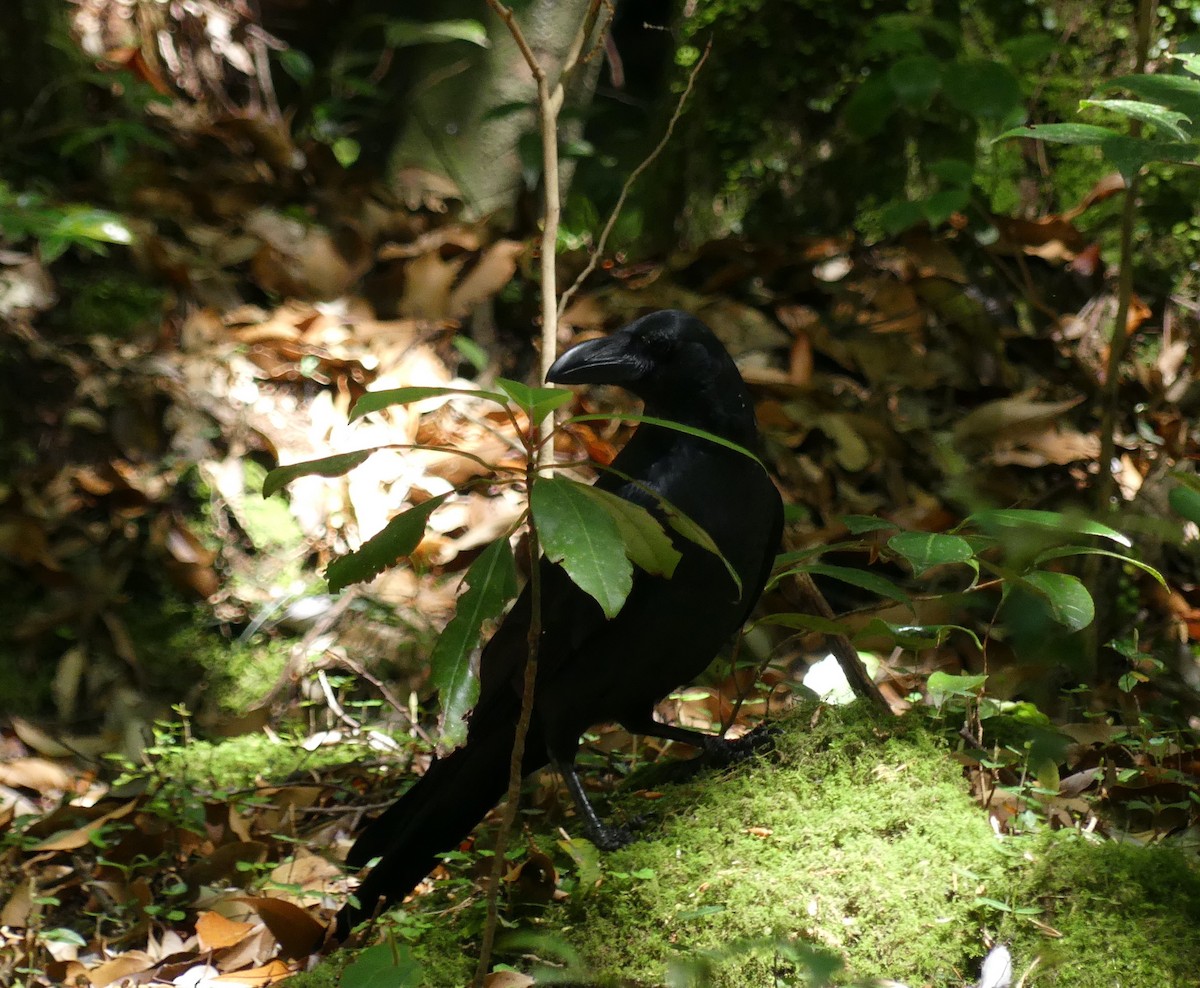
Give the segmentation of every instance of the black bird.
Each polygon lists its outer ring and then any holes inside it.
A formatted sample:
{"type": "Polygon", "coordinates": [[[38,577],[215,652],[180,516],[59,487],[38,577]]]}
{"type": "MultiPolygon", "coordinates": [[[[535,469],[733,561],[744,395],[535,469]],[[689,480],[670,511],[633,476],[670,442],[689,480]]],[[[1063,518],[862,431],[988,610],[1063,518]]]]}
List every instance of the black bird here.
{"type": "MultiPolygon", "coordinates": [[[[781,535],[783,505],[763,466],[745,455],[704,439],[644,422],[595,484],[658,513],[659,502],[643,488],[653,489],[706,531],[741,578],[740,595],[722,560],[690,541],[674,536],[681,558],[671,579],[636,570],[631,591],[621,611],[609,621],[596,602],[571,582],[560,566],[541,561],[543,623],[534,709],[522,767],[527,774],[550,763],[561,773],[593,842],[607,850],[627,842],[628,831],[602,824],[587,799],[574,766],[580,735],[598,723],[617,721],[631,732],[681,741],[716,756],[731,742],[654,721],[654,705],[672,690],[699,675],[748,617],[767,579],[781,535]]],[[[380,898],[397,903],[435,866],[437,855],[456,846],[504,795],[519,709],[531,600],[525,590],[481,653],[481,697],[470,718],[466,745],[434,763],[401,798],[365,829],[346,858],[353,868],[381,858],[355,893],[361,907],[345,906],[338,915],[338,939],[374,911],[380,898]]],[[[701,429],[752,450],[759,444],[753,407],[745,385],[725,348],[701,321],[681,311],[659,311],[639,319],[610,336],[578,344],[552,364],[546,379],[557,384],[618,384],[643,400],[646,414],[701,429]]]]}

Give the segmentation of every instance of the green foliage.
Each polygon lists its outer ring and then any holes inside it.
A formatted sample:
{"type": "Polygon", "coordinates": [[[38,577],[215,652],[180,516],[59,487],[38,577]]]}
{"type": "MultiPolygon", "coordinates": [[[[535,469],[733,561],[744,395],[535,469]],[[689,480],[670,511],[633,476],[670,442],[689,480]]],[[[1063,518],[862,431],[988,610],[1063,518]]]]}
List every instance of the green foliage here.
{"type": "Polygon", "coordinates": [[[77,203],[56,203],[35,192],[17,192],[6,182],[0,179],[0,237],[12,246],[19,246],[29,239],[35,241],[44,261],[53,261],[71,247],[78,247],[87,252],[104,255],[109,244],[128,245],[133,242],[133,233],[116,213],[77,203]]]}
{"type": "MultiPolygon", "coordinates": [[[[350,421],[394,406],[430,398],[466,395],[500,404],[519,427],[522,413],[529,427],[518,434],[525,447],[525,470],[502,469],[462,450],[450,450],[480,463],[495,475],[488,483],[529,483],[528,523],[536,530],[547,560],[561,565],[574,583],[595,599],[609,619],[619,612],[632,586],[634,564],[654,574],[670,577],[680,557],[661,521],[643,507],[604,491],[568,479],[538,475],[537,451],[541,441],[534,429],[572,396],[569,390],[533,387],[501,378],[495,392],[438,387],[410,387],[367,393],[352,408],[350,421]]],[[[455,615],[438,640],[432,656],[432,680],[439,693],[444,740],[453,746],[465,738],[465,717],[478,696],[478,681],[469,661],[485,623],[496,618],[516,592],[515,566],[507,533],[488,546],[472,564],[465,578],[468,589],[459,598],[455,615]]],[[[400,513],[361,547],[332,561],[325,572],[331,592],[370,579],[413,552],[421,542],[429,516],[454,492],[446,492],[400,513]]],[[[380,448],[438,448],[394,444],[277,467],[262,478],[263,497],[269,497],[299,477],[314,475],[333,477],[347,473],[380,448]]],[[[672,530],[720,557],[740,591],[740,579],[707,533],[649,488],[645,489],[672,530]]],[[[712,441],[754,458],[752,453],[719,437],[680,424],[642,416],[632,418],[712,441]]],[[[483,481],[471,480],[459,487],[459,494],[483,481]]]]}
{"type": "Polygon", "coordinates": [[[479,639],[484,622],[498,618],[505,604],[517,594],[517,577],[514,557],[507,539],[501,538],[490,544],[473,562],[464,579],[469,589],[458,598],[455,614],[440,636],[431,657],[431,679],[441,698],[444,740],[448,745],[455,746],[465,740],[466,716],[478,698],[478,678],[473,675],[470,661],[472,652],[479,639]]]}

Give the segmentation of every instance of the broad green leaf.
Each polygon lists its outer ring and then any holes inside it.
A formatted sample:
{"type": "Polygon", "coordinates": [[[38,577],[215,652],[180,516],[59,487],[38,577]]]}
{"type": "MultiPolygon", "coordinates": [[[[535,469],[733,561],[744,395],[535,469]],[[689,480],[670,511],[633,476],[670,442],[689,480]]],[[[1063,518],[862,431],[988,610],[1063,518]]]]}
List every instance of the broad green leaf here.
{"type": "Polygon", "coordinates": [[[491,44],[484,26],[479,21],[467,19],[428,22],[389,18],[386,27],[386,40],[389,47],[398,48],[422,44],[464,41],[485,48],[491,44]]]}
{"type": "Polygon", "coordinates": [[[539,424],[549,414],[572,398],[574,393],[566,389],[550,388],[532,388],[522,383],[500,378],[496,383],[498,388],[502,391],[520,408],[528,415],[532,423],[539,424]]]}
{"type": "Polygon", "coordinates": [[[953,186],[970,186],[973,180],[975,168],[972,162],[959,159],[952,159],[948,158],[933,162],[927,166],[928,173],[953,186]]]}
{"type": "MultiPolygon", "coordinates": [[[[815,545],[799,550],[794,550],[777,554],[773,563],[773,570],[778,570],[811,560],[816,561],[817,557],[827,551],[828,547],[823,545],[815,545]]],[[[856,543],[838,543],[838,549],[859,547],[856,543]]]]}
{"type": "Polygon", "coordinates": [[[626,556],[636,565],[647,572],[668,577],[672,576],[681,555],[674,547],[661,524],[644,508],[612,493],[592,486],[580,485],[580,489],[588,497],[600,504],[616,524],[624,544],[626,556]]]}
{"type": "Polygon", "coordinates": [[[1127,548],[1133,545],[1128,538],[1110,527],[1080,516],[1049,511],[1026,509],[989,509],[971,515],[962,523],[984,529],[992,526],[1007,527],[1018,527],[1033,526],[1052,529],[1065,534],[1093,535],[1108,539],[1127,548]]]}
{"type": "Polygon", "coordinates": [[[931,194],[920,203],[922,214],[931,225],[938,226],[950,218],[954,213],[962,211],[967,207],[970,196],[970,189],[966,187],[955,187],[940,190],[931,194]]]}
{"type": "Polygon", "coordinates": [[[389,939],[389,942],[368,947],[356,953],[353,960],[347,965],[340,977],[340,983],[346,988],[417,988],[424,980],[424,968],[412,955],[411,948],[406,945],[398,946],[389,939]]]}
{"type": "Polygon", "coordinates": [[[971,563],[974,559],[974,553],[969,543],[960,536],[938,533],[902,532],[888,540],[888,546],[908,561],[918,576],[935,566],[953,563],[971,563]]]}
{"type": "Polygon", "coordinates": [[[895,108],[897,100],[896,92],[884,75],[872,75],[863,81],[854,91],[846,102],[843,112],[845,122],[850,131],[861,138],[869,138],[875,136],[881,132],[895,108]]]}
{"type": "Polygon", "coordinates": [[[338,558],[329,564],[325,572],[331,593],[335,593],[349,585],[371,579],[403,557],[410,555],[420,543],[429,516],[453,492],[449,492],[432,498],[392,518],[385,527],[356,550],[338,558]]]}
{"type": "Polygon", "coordinates": [[[491,400],[502,405],[507,403],[507,396],[495,392],[436,386],[412,386],[365,393],[355,404],[350,412],[349,421],[353,422],[367,414],[395,405],[407,404],[432,397],[463,395],[491,400]]]}
{"type": "Polygon", "coordinates": [[[953,63],[947,66],[943,75],[943,93],[947,101],[957,109],[977,120],[1003,121],[1022,105],[1020,83],[1011,69],[999,62],[981,59],[953,63]]]}
{"type": "Polygon", "coordinates": [[[999,135],[995,140],[1017,137],[1031,138],[1066,144],[1100,146],[1105,140],[1122,136],[1119,132],[1109,128],[1090,124],[1070,123],[1046,124],[1013,128],[999,135]]]}
{"type": "Polygon", "coordinates": [[[383,447],[365,449],[276,467],[267,474],[263,483],[262,494],[264,498],[271,496],[293,480],[301,476],[316,475],[327,477],[334,477],[343,475],[366,460],[369,456],[383,447]]]}
{"type": "Polygon", "coordinates": [[[1182,484],[1171,489],[1168,495],[1169,505],[1174,512],[1187,520],[1200,525],[1200,492],[1188,486],[1182,484]]]}
{"type": "Polygon", "coordinates": [[[465,739],[467,727],[465,717],[478,698],[479,684],[471,668],[471,655],[479,641],[483,623],[499,616],[505,604],[517,594],[516,567],[508,540],[502,537],[490,544],[472,563],[464,577],[467,588],[458,598],[455,613],[438,639],[431,656],[431,681],[438,691],[441,704],[444,742],[451,747],[459,745],[465,739]]]}
{"type": "Polygon", "coordinates": [[[1192,53],[1178,53],[1168,56],[1180,63],[1186,70],[1194,75],[1200,75],[1200,55],[1192,53]]]}
{"type": "Polygon", "coordinates": [[[1120,76],[1108,81],[1106,88],[1126,90],[1143,99],[1185,114],[1192,120],[1200,119],[1200,80],[1183,75],[1156,73],[1152,75],[1143,74],[1120,76]]]}
{"type": "Polygon", "coordinates": [[[897,647],[913,650],[935,647],[943,643],[952,631],[961,632],[970,638],[977,647],[982,648],[978,635],[972,630],[961,625],[947,624],[919,625],[901,625],[884,621],[876,616],[855,634],[854,639],[859,641],[880,635],[890,638],[897,647]]]}
{"type": "Polygon", "coordinates": [[[563,478],[547,477],[533,483],[530,499],[532,514],[544,552],[552,562],[561,563],[573,582],[597,601],[610,620],[619,612],[632,586],[632,564],[628,558],[616,523],[597,502],[582,492],[584,485],[563,478]]]}
{"type": "Polygon", "coordinates": [[[789,570],[774,577],[774,581],[796,572],[806,572],[812,575],[828,577],[866,590],[881,597],[888,598],[911,608],[912,602],[911,597],[887,578],[863,569],[816,563],[789,570]]]}
{"type": "Polygon", "coordinates": [[[1153,567],[1133,557],[1102,548],[1091,546],[1066,546],[1047,550],[1038,555],[1035,561],[1035,565],[1055,559],[1080,555],[1096,555],[1110,557],[1133,566],[1145,572],[1166,588],[1167,584],[1161,573],[1153,567]]]}
{"type": "Polygon", "coordinates": [[[929,675],[926,686],[928,695],[935,705],[941,706],[948,696],[958,696],[966,698],[975,698],[979,696],[982,688],[988,678],[987,674],[979,675],[954,675],[939,671],[935,671],[929,675]]]}
{"type": "Polygon", "coordinates": [[[1188,116],[1183,113],[1171,110],[1156,104],[1139,101],[1119,99],[1085,99],[1080,101],[1080,108],[1094,107],[1110,111],[1126,117],[1148,123],[1168,133],[1178,141],[1185,142],[1190,139],[1189,133],[1181,124],[1191,122],[1188,116]]]}
{"type": "Polygon", "coordinates": [[[1123,136],[1106,139],[1101,145],[1103,154],[1127,180],[1132,178],[1146,165],[1153,162],[1192,162],[1200,151],[1200,146],[1193,144],[1183,144],[1123,136]]]}
{"type": "Polygon", "coordinates": [[[899,527],[894,523],[887,520],[873,516],[855,515],[846,515],[839,518],[852,534],[857,535],[872,531],[891,529],[899,527]]]}
{"type": "Polygon", "coordinates": [[[1073,632],[1088,626],[1094,618],[1094,602],[1089,592],[1080,580],[1073,575],[1040,570],[1028,573],[1021,577],[1019,582],[1031,589],[1048,602],[1053,620],[1073,632]]]}
{"type": "Polygon", "coordinates": [[[708,441],[739,453],[761,465],[761,461],[753,452],[735,443],[709,432],[679,423],[651,416],[622,413],[618,415],[592,414],[576,415],[565,420],[563,424],[591,421],[612,421],[615,417],[623,421],[649,424],[665,428],[708,441]]]}
{"type": "Polygon", "coordinates": [[[941,63],[932,56],[922,54],[903,58],[894,63],[887,72],[887,79],[900,102],[910,109],[918,110],[926,108],[941,86],[941,63]]]}
{"type": "Polygon", "coordinates": [[[706,530],[681,511],[659,492],[621,472],[606,466],[601,468],[618,476],[655,500],[669,527],[682,537],[717,556],[722,563],[736,587],[738,597],[742,594],[742,582],[740,576],[706,530]]]}

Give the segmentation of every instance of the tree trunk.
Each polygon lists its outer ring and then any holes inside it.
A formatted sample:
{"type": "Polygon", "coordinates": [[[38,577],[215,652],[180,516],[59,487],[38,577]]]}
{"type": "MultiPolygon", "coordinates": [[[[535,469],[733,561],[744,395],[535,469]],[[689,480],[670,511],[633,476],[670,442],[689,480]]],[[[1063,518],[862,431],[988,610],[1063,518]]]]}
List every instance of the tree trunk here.
{"type": "MultiPolygon", "coordinates": [[[[480,0],[454,3],[444,17],[473,17],[485,23],[491,43],[489,48],[467,50],[461,42],[427,46],[418,69],[416,84],[405,113],[406,122],[389,160],[389,186],[407,199],[432,179],[448,180],[458,188],[468,218],[491,216],[507,222],[523,183],[525,170],[519,148],[523,138],[531,142],[534,162],[540,159],[537,147],[536,81],[505,24],[480,0]]],[[[552,86],[556,83],[564,58],[582,22],[590,0],[534,0],[516,13],[518,22],[531,49],[547,70],[552,86]]],[[[568,103],[577,106],[589,99],[601,59],[595,57],[580,67],[568,103]]]]}

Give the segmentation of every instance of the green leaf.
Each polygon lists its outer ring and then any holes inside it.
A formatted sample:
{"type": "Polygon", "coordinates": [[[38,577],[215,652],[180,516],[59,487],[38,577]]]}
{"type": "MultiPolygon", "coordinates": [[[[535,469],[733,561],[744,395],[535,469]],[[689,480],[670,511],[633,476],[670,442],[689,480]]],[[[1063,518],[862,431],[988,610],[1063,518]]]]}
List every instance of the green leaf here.
{"type": "Polygon", "coordinates": [[[1194,75],[1200,75],[1200,55],[1192,53],[1177,53],[1169,56],[1180,63],[1186,70],[1194,75]]]}
{"type": "Polygon", "coordinates": [[[953,563],[974,563],[974,552],[970,544],[960,536],[938,533],[902,532],[888,540],[888,546],[908,561],[917,576],[936,566],[953,563]]]}
{"type": "Polygon", "coordinates": [[[1147,101],[1161,105],[1184,114],[1192,120],[1200,119],[1200,80],[1182,75],[1156,73],[1152,75],[1139,74],[1115,77],[1106,84],[1109,89],[1124,89],[1147,101]]]}
{"type": "Polygon", "coordinates": [[[985,673],[981,675],[954,675],[939,671],[935,671],[929,675],[926,686],[928,695],[936,706],[941,706],[948,696],[957,696],[967,698],[978,698],[988,677],[985,673]]]}
{"type": "Polygon", "coordinates": [[[842,522],[852,534],[857,535],[872,531],[894,529],[898,527],[895,523],[875,516],[853,515],[839,516],[842,522]]]}
{"type": "Polygon", "coordinates": [[[1179,485],[1171,489],[1168,495],[1168,503],[1173,511],[1185,519],[1200,525],[1200,492],[1189,486],[1179,485]]]}
{"type": "Polygon", "coordinates": [[[356,550],[338,558],[329,564],[325,572],[331,593],[335,593],[351,584],[371,579],[403,557],[410,555],[420,543],[429,515],[449,497],[452,491],[432,498],[392,518],[385,527],[356,550]]]}
{"type": "Polygon", "coordinates": [[[293,480],[301,476],[316,475],[327,477],[334,477],[343,475],[366,460],[369,456],[383,447],[375,447],[276,467],[267,474],[263,482],[262,493],[263,498],[271,496],[293,480]]]}
{"type": "Polygon", "coordinates": [[[937,647],[945,641],[951,631],[963,632],[979,648],[983,648],[978,636],[973,630],[960,625],[948,624],[916,625],[901,625],[884,621],[877,617],[872,619],[853,636],[856,641],[867,639],[880,634],[891,639],[897,647],[914,650],[937,647]]]}
{"type": "Polygon", "coordinates": [[[552,562],[561,563],[573,582],[597,601],[610,620],[619,612],[632,586],[632,565],[628,558],[616,523],[605,509],[581,490],[586,486],[563,478],[539,478],[532,486],[530,500],[533,517],[545,554],[552,562]]]}
{"type": "Polygon", "coordinates": [[[1119,99],[1085,99],[1080,101],[1080,108],[1094,107],[1110,111],[1126,117],[1150,124],[1168,133],[1178,141],[1185,142],[1190,139],[1190,133],[1180,125],[1191,122],[1188,116],[1183,113],[1171,110],[1156,104],[1139,101],[1119,99]]]}
{"type": "Polygon", "coordinates": [[[983,530],[993,526],[1004,527],[1022,527],[1031,526],[1053,529],[1065,534],[1078,534],[1100,536],[1128,548],[1132,546],[1132,542],[1124,535],[1105,525],[1079,516],[1049,511],[1025,509],[990,509],[969,515],[962,525],[973,525],[983,530]]]}
{"type": "Polygon", "coordinates": [[[966,187],[955,187],[934,192],[921,203],[921,209],[923,217],[933,226],[938,226],[951,217],[954,213],[963,211],[967,207],[970,196],[970,189],[966,187]]]}
{"type": "Polygon", "coordinates": [[[479,21],[467,19],[426,22],[401,19],[388,19],[385,33],[387,45],[396,48],[423,44],[465,41],[483,48],[488,48],[491,44],[484,26],[479,21]]]}
{"type": "Polygon", "coordinates": [[[581,491],[605,510],[616,524],[624,545],[626,555],[633,563],[649,573],[671,577],[681,556],[662,526],[645,508],[605,490],[592,486],[580,485],[581,491]]]}
{"type": "Polygon", "coordinates": [[[928,106],[934,95],[941,86],[941,65],[938,60],[926,53],[903,58],[894,63],[887,72],[887,79],[900,102],[910,109],[921,110],[928,106]]]}
{"type": "Polygon", "coordinates": [[[1109,128],[1095,125],[1075,123],[1045,124],[1012,128],[999,135],[995,140],[1017,137],[1033,138],[1062,144],[1099,146],[1106,140],[1122,136],[1119,132],[1109,128]]]}
{"type": "Polygon", "coordinates": [[[864,589],[881,597],[888,598],[911,608],[912,604],[911,597],[891,581],[875,573],[856,568],[818,563],[804,566],[777,576],[775,580],[792,572],[804,571],[812,575],[828,577],[864,589]]]}
{"type": "Polygon", "coordinates": [[[393,941],[369,947],[357,952],[341,975],[340,983],[345,988],[415,988],[423,982],[423,967],[412,955],[411,949],[406,945],[397,946],[393,941]]]}
{"type": "Polygon", "coordinates": [[[472,563],[464,578],[468,589],[458,597],[455,613],[439,637],[430,659],[432,684],[438,690],[442,713],[443,739],[448,746],[457,746],[465,740],[467,726],[465,717],[478,698],[479,684],[471,668],[471,655],[480,638],[483,623],[500,615],[505,604],[517,594],[516,566],[508,539],[502,537],[491,543],[472,563]]]}
{"type": "Polygon", "coordinates": [[[1035,560],[1035,565],[1055,559],[1080,555],[1095,555],[1111,557],[1145,572],[1166,588],[1167,584],[1162,574],[1155,568],[1133,557],[1102,548],[1091,546],[1065,546],[1046,550],[1038,555],[1035,560]]]}
{"type": "Polygon", "coordinates": [[[872,75],[862,82],[847,99],[843,112],[846,125],[857,136],[864,139],[876,136],[883,130],[896,105],[896,93],[886,77],[882,75],[872,75]]]}
{"type": "Polygon", "coordinates": [[[946,67],[943,76],[943,93],[948,102],[958,110],[977,120],[1002,121],[1023,105],[1020,84],[1016,76],[1009,67],[999,62],[980,59],[953,63],[946,67]]]}
{"type": "Polygon", "coordinates": [[[1146,165],[1153,162],[1192,162],[1200,151],[1200,146],[1144,139],[1127,136],[1117,136],[1104,141],[1101,146],[1104,155],[1127,180],[1132,178],[1146,165]]]}
{"type": "Polygon", "coordinates": [[[890,203],[881,211],[880,221],[885,231],[890,234],[898,234],[922,221],[924,215],[920,202],[914,202],[898,200],[890,203]]]}
{"type": "Polygon", "coordinates": [[[1052,618],[1070,631],[1074,632],[1088,626],[1094,618],[1094,602],[1089,592],[1080,580],[1073,575],[1040,570],[1028,573],[1021,577],[1019,582],[1031,589],[1048,602],[1052,618]]]}
{"type": "Polygon", "coordinates": [[[941,159],[928,165],[928,172],[942,181],[955,186],[970,186],[973,180],[975,171],[973,162],[957,159],[941,159]]]}
{"type": "Polygon", "coordinates": [[[487,391],[435,386],[411,386],[365,393],[355,404],[350,412],[349,421],[353,422],[367,414],[395,405],[407,404],[430,397],[441,396],[466,395],[493,401],[503,405],[507,403],[506,395],[487,391]]]}
{"type": "Polygon", "coordinates": [[[498,388],[507,395],[509,399],[526,413],[533,424],[540,424],[545,417],[573,397],[573,392],[565,389],[551,388],[532,388],[520,382],[500,378],[496,383],[498,388]]]}
{"type": "Polygon", "coordinates": [[[845,636],[849,634],[849,624],[815,615],[794,612],[766,615],[755,622],[755,626],[775,626],[830,635],[840,635],[845,636]]]}

